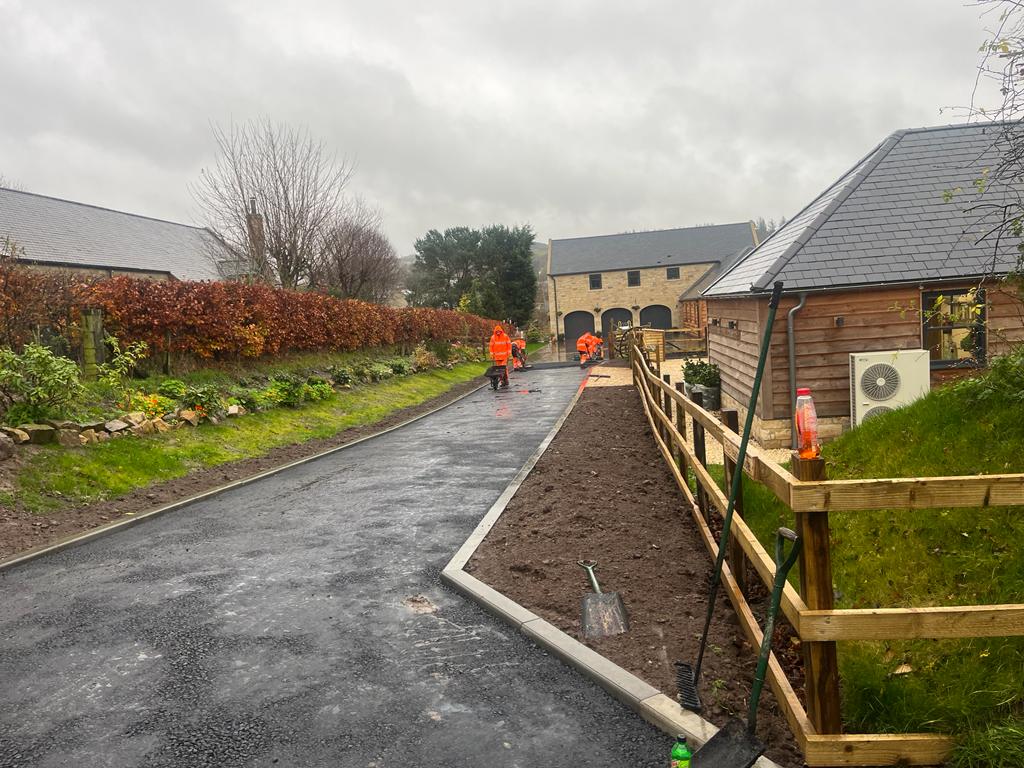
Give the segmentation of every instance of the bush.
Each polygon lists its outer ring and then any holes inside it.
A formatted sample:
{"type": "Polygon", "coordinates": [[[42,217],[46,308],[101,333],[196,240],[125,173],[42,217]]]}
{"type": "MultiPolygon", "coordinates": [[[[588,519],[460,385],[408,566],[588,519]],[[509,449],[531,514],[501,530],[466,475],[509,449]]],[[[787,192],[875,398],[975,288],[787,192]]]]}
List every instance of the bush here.
{"type": "Polygon", "coordinates": [[[691,385],[699,385],[707,387],[719,387],[721,382],[719,367],[715,364],[698,360],[689,360],[683,364],[683,370],[684,380],[691,385]]]}
{"type": "Polygon", "coordinates": [[[369,365],[366,369],[371,381],[375,382],[390,378],[394,375],[392,368],[388,365],[384,363],[374,362],[369,365]]]}
{"type": "Polygon", "coordinates": [[[1002,400],[1012,403],[1024,405],[1024,347],[991,361],[989,369],[977,377],[965,379],[949,386],[949,390],[973,405],[991,400],[1002,400]]]}
{"type": "Polygon", "coordinates": [[[82,289],[84,303],[102,308],[107,325],[125,339],[146,341],[153,350],[164,351],[169,343],[172,351],[194,354],[201,357],[253,357],[299,351],[320,350],[348,351],[397,344],[412,344],[424,341],[449,342],[466,338],[482,340],[488,338],[494,322],[470,314],[432,308],[396,308],[354,300],[341,300],[317,292],[276,289],[267,285],[230,282],[151,281],[118,277],[104,280],[82,289]]]}
{"type": "Polygon", "coordinates": [[[414,364],[418,370],[425,370],[438,367],[441,363],[437,355],[432,351],[427,348],[425,344],[422,343],[416,346],[413,355],[413,360],[414,364]]]}
{"type": "Polygon", "coordinates": [[[280,375],[274,377],[265,393],[275,404],[290,407],[296,407],[303,403],[305,382],[292,375],[280,375]]]}
{"type": "Polygon", "coordinates": [[[157,388],[158,394],[176,401],[180,401],[184,398],[187,391],[187,386],[183,381],[175,379],[167,379],[160,383],[157,388]]]}
{"type": "Polygon", "coordinates": [[[355,383],[358,377],[350,367],[346,366],[333,366],[328,369],[329,374],[336,385],[348,387],[355,383]]]}
{"type": "Polygon", "coordinates": [[[544,331],[536,324],[531,324],[526,331],[526,341],[529,343],[544,343],[548,341],[548,333],[544,331]]]}
{"type": "Polygon", "coordinates": [[[413,362],[408,358],[401,357],[403,358],[395,358],[385,361],[386,365],[388,365],[394,375],[405,375],[413,371],[413,362]]]}
{"type": "Polygon", "coordinates": [[[9,348],[0,348],[0,401],[11,418],[34,420],[46,417],[67,415],[83,394],[78,368],[74,362],[66,358],[57,356],[43,345],[27,343],[20,355],[9,348]]]}
{"type": "Polygon", "coordinates": [[[111,352],[109,362],[98,366],[99,376],[99,381],[114,392],[120,405],[127,408],[132,392],[130,385],[131,376],[137,365],[147,356],[148,346],[145,341],[135,341],[122,350],[119,340],[115,337],[107,335],[106,340],[111,352]]]}
{"type": "Polygon", "coordinates": [[[147,394],[133,389],[128,395],[124,408],[129,411],[142,411],[148,419],[153,419],[173,411],[175,404],[174,400],[159,394],[147,394]]]}
{"type": "Polygon", "coordinates": [[[331,384],[327,381],[319,377],[310,377],[307,381],[304,388],[303,395],[305,399],[311,402],[315,402],[328,399],[334,394],[334,390],[331,384]]]}
{"type": "Polygon", "coordinates": [[[203,416],[214,415],[224,410],[224,404],[219,389],[212,385],[194,385],[187,387],[185,392],[180,401],[185,408],[193,410],[203,416]]]}

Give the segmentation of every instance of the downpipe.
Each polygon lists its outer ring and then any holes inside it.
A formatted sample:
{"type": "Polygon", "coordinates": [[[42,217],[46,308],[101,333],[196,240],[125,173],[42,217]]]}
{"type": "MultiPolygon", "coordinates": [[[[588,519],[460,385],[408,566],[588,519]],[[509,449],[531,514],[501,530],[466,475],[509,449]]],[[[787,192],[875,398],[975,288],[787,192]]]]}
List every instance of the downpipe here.
{"type": "Polygon", "coordinates": [[[791,443],[794,450],[798,448],[798,435],[793,422],[793,416],[795,411],[796,393],[797,389],[795,351],[796,342],[795,337],[795,318],[805,305],[807,297],[807,292],[800,292],[798,303],[790,309],[787,315],[788,370],[790,390],[791,424],[791,443]]]}

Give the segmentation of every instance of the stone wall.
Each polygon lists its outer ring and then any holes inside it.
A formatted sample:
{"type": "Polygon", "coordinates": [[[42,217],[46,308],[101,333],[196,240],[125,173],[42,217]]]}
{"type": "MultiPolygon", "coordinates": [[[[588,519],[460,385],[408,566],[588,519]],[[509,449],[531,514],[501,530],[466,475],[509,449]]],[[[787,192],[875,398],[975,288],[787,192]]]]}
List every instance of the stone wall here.
{"type": "Polygon", "coordinates": [[[590,290],[589,275],[593,273],[548,276],[549,321],[551,332],[556,335],[563,333],[562,318],[575,310],[594,314],[596,328],[601,328],[601,315],[611,308],[621,308],[631,311],[633,325],[640,325],[640,310],[652,305],[664,305],[672,311],[672,327],[678,327],[681,321],[679,298],[714,265],[707,263],[694,265],[679,265],[679,279],[668,280],[665,266],[635,270],[602,271],[602,288],[590,290]],[[627,283],[627,271],[640,271],[640,286],[630,287],[627,283]],[[601,310],[595,313],[595,307],[601,310]]]}

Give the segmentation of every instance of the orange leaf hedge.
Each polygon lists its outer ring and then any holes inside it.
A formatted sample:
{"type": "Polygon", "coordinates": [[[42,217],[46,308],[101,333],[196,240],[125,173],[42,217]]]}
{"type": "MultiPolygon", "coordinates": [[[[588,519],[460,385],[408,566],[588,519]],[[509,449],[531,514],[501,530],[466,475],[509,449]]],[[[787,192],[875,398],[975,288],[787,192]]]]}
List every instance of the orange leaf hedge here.
{"type": "Polygon", "coordinates": [[[482,342],[489,337],[495,322],[472,314],[432,308],[396,308],[354,300],[340,300],[321,293],[277,289],[266,285],[231,282],[197,282],[157,281],[118,277],[82,285],[79,304],[103,309],[105,327],[123,342],[146,341],[151,350],[189,353],[204,357],[257,356],[311,350],[347,351],[396,344],[412,345],[427,340],[482,342]]]}

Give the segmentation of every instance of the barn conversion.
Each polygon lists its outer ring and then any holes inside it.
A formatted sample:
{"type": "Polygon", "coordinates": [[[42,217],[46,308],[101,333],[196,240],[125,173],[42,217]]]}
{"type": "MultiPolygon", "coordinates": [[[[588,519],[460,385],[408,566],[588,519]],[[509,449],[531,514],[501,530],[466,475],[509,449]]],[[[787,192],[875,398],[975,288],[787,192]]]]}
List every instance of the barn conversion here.
{"type": "Polygon", "coordinates": [[[624,323],[662,328],[703,326],[702,300],[699,296],[684,302],[681,297],[696,285],[705,282],[752,248],[756,242],[752,223],[743,223],[551,240],[548,245],[548,299],[550,330],[572,349],[576,339],[585,332],[606,332],[613,326],[624,323]]]}
{"type": "Polygon", "coordinates": [[[884,140],[777,231],[729,269],[702,293],[707,301],[709,357],[721,367],[723,405],[742,409],[752,385],[772,283],[783,280],[786,298],[780,306],[755,419],[755,435],[764,445],[783,446],[791,442],[790,422],[796,386],[812,388],[823,436],[834,436],[849,425],[851,412],[851,354],[914,349],[926,351],[924,379],[933,386],[982,365],[1024,340],[1024,314],[1018,291],[1001,279],[1018,265],[1017,245],[984,237],[999,222],[1001,204],[1010,193],[1017,201],[1021,191],[982,181],[998,162],[1001,124],[973,124],[897,131],[884,140]]]}
{"type": "Polygon", "coordinates": [[[221,278],[221,265],[227,263],[227,253],[219,241],[206,229],[0,187],[0,244],[7,238],[17,245],[19,260],[38,267],[64,269],[91,275],[108,276],[123,274],[157,279],[214,280],[221,278]]]}

